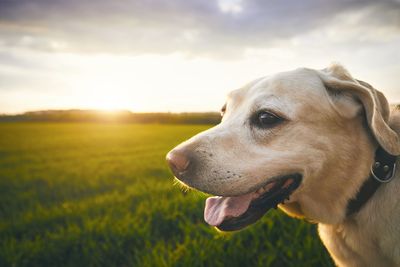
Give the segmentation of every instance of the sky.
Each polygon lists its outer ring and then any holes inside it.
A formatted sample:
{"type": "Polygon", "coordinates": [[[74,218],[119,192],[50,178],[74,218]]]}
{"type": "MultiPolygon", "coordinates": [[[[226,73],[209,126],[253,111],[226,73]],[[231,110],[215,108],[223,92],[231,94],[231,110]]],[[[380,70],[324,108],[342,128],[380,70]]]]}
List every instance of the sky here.
{"type": "Polygon", "coordinates": [[[163,111],[173,112],[192,111],[218,111],[223,104],[227,93],[258,77],[301,67],[323,69],[333,62],[338,62],[344,65],[354,77],[365,81],[385,93],[390,103],[400,103],[400,0],[365,1],[355,0],[302,0],[95,0],[0,0],[0,113],[11,114],[34,110],[53,109],[126,109],[136,112],[163,111]]]}

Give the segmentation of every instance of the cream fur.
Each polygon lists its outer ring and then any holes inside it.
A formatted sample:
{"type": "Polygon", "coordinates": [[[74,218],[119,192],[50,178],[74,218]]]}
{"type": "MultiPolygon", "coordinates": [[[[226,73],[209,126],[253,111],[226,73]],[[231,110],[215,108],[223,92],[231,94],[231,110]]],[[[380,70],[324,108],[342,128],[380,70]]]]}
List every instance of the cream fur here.
{"type": "Polygon", "coordinates": [[[368,175],[378,143],[389,152],[400,154],[400,112],[394,110],[391,115],[384,95],[366,83],[354,79],[341,65],[335,65],[323,70],[300,69],[257,80],[238,90],[232,92],[228,97],[226,112],[220,125],[193,137],[175,149],[190,151],[196,165],[196,172],[185,182],[190,186],[212,194],[226,196],[239,195],[256,190],[274,176],[296,172],[304,174],[302,184],[280,208],[291,216],[304,217],[319,224],[320,237],[338,266],[400,266],[400,182],[399,171],[393,181],[380,187],[373,197],[359,212],[349,218],[345,216],[347,202],[355,196],[368,175]],[[284,118],[284,123],[270,129],[257,129],[251,125],[251,115],[260,110],[268,110],[284,118]]]}

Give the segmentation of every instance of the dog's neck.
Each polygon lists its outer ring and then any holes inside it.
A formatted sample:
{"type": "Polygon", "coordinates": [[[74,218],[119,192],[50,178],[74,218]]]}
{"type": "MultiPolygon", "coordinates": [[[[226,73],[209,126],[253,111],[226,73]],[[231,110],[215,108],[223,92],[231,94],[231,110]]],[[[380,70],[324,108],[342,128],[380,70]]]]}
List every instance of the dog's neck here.
{"type": "Polygon", "coordinates": [[[397,157],[389,154],[383,149],[380,146],[376,151],[373,165],[371,168],[370,175],[363,184],[357,194],[355,198],[351,199],[348,203],[347,207],[346,216],[348,217],[358,212],[364,205],[374,194],[381,184],[390,182],[395,175],[396,167],[396,161],[397,157]]]}

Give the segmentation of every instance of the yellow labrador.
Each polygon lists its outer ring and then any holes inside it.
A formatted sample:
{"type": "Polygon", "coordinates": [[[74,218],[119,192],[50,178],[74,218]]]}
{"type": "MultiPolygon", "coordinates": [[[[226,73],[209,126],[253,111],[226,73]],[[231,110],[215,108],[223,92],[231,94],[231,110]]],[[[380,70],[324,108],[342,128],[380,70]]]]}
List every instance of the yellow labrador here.
{"type": "Polygon", "coordinates": [[[286,214],[318,222],[320,237],[338,266],[400,266],[400,178],[395,169],[396,155],[400,155],[400,112],[394,110],[390,112],[389,106],[383,94],[366,83],[355,79],[340,65],[333,65],[323,70],[299,69],[256,80],[241,88],[230,93],[222,112],[222,123],[193,137],[175,148],[167,156],[167,160],[176,177],[186,185],[216,196],[207,199],[204,213],[205,219],[209,224],[225,231],[238,230],[256,221],[270,208],[278,205],[286,214]]]}

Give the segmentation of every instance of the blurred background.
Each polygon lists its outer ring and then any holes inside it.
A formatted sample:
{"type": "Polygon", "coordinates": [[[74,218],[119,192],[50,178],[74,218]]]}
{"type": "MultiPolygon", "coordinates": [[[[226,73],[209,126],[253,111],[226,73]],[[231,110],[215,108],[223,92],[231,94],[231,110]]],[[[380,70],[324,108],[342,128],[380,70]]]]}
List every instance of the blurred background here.
{"type": "Polygon", "coordinates": [[[272,211],[254,226],[234,234],[221,234],[203,222],[204,194],[183,190],[176,185],[164,161],[167,151],[187,138],[218,123],[218,112],[225,100],[226,93],[258,77],[299,67],[324,68],[332,62],[339,62],[346,66],[354,77],[366,81],[383,92],[392,104],[400,103],[399,73],[400,69],[400,0],[281,1],[241,0],[96,0],[0,0],[0,115],[0,184],[0,266],[332,266],[332,262],[318,238],[315,225],[289,218],[278,211],[272,211]]]}

